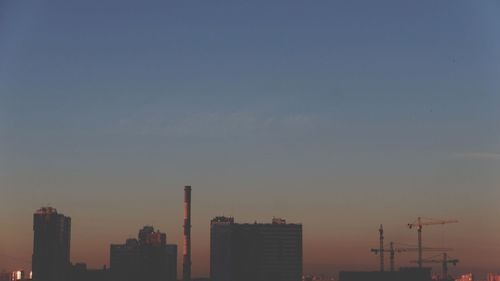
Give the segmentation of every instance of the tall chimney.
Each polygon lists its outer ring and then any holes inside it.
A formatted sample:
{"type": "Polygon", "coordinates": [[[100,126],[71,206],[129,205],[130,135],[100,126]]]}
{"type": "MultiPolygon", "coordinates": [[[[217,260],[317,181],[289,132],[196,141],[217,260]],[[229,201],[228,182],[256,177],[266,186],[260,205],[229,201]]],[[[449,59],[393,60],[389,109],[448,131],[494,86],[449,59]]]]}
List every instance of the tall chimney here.
{"type": "Polygon", "coordinates": [[[191,281],[191,186],[185,186],[184,189],[184,231],[183,252],[183,281],[191,281]]]}

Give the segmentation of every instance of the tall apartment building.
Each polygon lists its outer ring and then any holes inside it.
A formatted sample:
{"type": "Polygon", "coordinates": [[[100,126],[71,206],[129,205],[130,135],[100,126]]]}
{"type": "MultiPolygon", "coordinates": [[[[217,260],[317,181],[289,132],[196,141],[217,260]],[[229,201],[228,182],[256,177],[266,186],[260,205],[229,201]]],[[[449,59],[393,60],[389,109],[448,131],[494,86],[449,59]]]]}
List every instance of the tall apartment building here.
{"type": "Polygon", "coordinates": [[[56,209],[51,207],[42,207],[34,213],[34,225],[33,223],[34,237],[32,263],[33,281],[67,281],[70,268],[70,250],[71,222],[70,218],[58,213],[56,209]]]}
{"type": "Polygon", "coordinates": [[[235,223],[234,218],[222,217],[216,217],[211,222],[211,259],[210,263],[211,273],[211,281],[300,281],[302,277],[302,224],[288,224],[282,219],[273,219],[272,223],[235,223]]]}
{"type": "Polygon", "coordinates": [[[167,245],[166,234],[154,230],[153,226],[146,226],[139,231],[138,239],[127,239],[126,244],[112,244],[110,248],[110,269],[113,280],[126,281],[146,280],[153,281],[175,281],[177,277],[177,245],[167,245]]]}

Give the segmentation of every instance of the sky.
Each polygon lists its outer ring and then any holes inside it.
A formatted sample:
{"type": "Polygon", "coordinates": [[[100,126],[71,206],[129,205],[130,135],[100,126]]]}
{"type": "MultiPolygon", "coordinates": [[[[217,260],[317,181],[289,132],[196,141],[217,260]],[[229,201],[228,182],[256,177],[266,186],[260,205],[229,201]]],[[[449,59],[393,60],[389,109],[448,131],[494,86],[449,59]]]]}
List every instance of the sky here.
{"type": "MultiPolygon", "coordinates": [[[[379,224],[384,224],[386,240],[416,245],[416,232],[405,227],[419,216],[459,220],[458,224],[424,228],[424,245],[455,248],[450,255],[461,260],[454,273],[500,271],[499,205],[500,191],[500,3],[496,1],[170,1],[0,1],[0,244],[0,269],[30,268],[32,248],[32,215],[40,206],[51,205],[72,219],[72,262],[85,262],[94,269],[109,263],[109,245],[134,237],[143,225],[153,225],[166,233],[169,243],[181,244],[183,185],[193,185],[193,269],[195,277],[209,275],[209,220],[218,215],[234,216],[238,222],[269,222],[273,216],[304,224],[304,272],[333,274],[342,269],[378,269],[378,259],[368,250],[377,246],[379,224]]],[[[398,266],[406,266],[417,255],[407,254],[396,257],[398,266]]]]}

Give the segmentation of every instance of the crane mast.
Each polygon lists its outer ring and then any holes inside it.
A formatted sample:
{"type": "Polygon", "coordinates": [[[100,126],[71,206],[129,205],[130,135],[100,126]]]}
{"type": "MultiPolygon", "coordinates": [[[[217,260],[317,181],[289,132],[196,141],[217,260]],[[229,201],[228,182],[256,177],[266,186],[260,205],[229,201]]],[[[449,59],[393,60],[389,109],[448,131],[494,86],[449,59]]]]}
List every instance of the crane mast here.
{"type": "Polygon", "coordinates": [[[394,244],[391,240],[390,245],[390,269],[392,273],[394,271],[395,263],[395,257],[394,244]]]}
{"type": "Polygon", "coordinates": [[[379,230],[379,243],[380,259],[380,271],[383,272],[384,272],[384,244],[383,227],[381,223],[379,230]]]}
{"type": "Polygon", "coordinates": [[[419,268],[422,268],[423,264],[422,251],[422,229],[424,225],[441,225],[453,223],[458,223],[458,220],[441,220],[426,218],[418,217],[416,221],[407,225],[411,229],[416,227],[417,228],[418,238],[418,259],[417,263],[419,268]]]}

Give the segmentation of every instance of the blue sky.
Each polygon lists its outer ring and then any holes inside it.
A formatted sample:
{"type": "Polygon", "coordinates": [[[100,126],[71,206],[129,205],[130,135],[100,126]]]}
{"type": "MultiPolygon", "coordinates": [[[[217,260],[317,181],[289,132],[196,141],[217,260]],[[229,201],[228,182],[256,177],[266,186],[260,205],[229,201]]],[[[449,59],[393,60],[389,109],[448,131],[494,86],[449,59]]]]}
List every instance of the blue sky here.
{"type": "MultiPolygon", "coordinates": [[[[498,253],[500,245],[488,232],[500,230],[492,214],[499,211],[497,206],[500,160],[499,124],[500,86],[500,5],[495,1],[376,1],[256,1],[152,2],[110,1],[0,1],[0,149],[1,223],[12,226],[3,238],[25,231],[26,235],[5,247],[8,256],[30,256],[31,212],[48,202],[75,219],[74,245],[73,257],[95,266],[107,262],[107,244],[120,241],[147,223],[154,223],[179,243],[182,185],[192,183],[197,201],[194,233],[200,238],[194,267],[200,275],[206,274],[207,223],[212,216],[231,213],[245,221],[265,220],[275,215],[303,222],[311,235],[306,237],[306,270],[327,270],[333,267],[376,266],[376,260],[364,249],[375,242],[378,223],[394,224],[394,231],[411,240],[415,237],[401,226],[420,214],[432,217],[450,216],[465,222],[455,228],[473,238],[457,236],[456,247],[471,239],[486,241],[484,247],[498,253]],[[350,246],[360,258],[343,259],[334,253],[356,234],[360,244],[350,246]],[[345,228],[330,244],[331,253],[318,254],[316,242],[337,233],[338,224],[345,228]],[[92,236],[94,243],[77,240],[92,236]],[[116,222],[111,229],[105,225],[116,222]]],[[[487,267],[500,261],[498,254],[494,260],[476,262],[485,252],[465,247],[465,268],[487,267]]],[[[0,264],[13,264],[0,255],[0,264]]]]}

